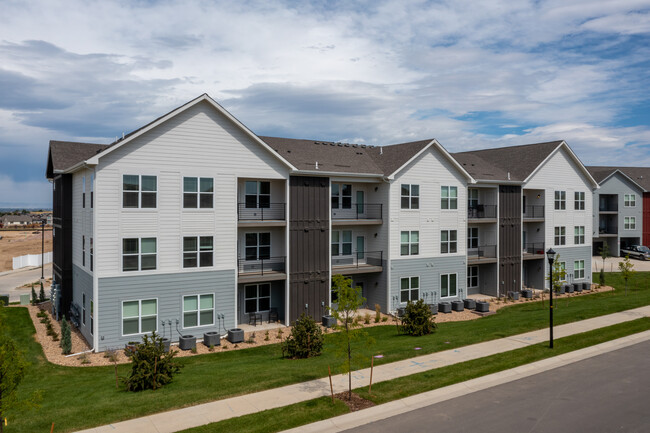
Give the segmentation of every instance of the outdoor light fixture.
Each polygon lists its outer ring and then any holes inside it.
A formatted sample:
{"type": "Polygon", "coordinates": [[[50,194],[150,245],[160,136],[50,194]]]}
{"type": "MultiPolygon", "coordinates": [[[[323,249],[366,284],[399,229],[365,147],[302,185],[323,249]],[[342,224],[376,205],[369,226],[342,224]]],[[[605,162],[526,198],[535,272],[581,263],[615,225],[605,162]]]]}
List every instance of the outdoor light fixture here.
{"type": "Polygon", "coordinates": [[[549,268],[549,283],[550,291],[549,289],[550,297],[550,348],[553,348],[553,265],[555,258],[556,252],[552,248],[548,248],[550,249],[546,252],[548,258],[549,268]]]}

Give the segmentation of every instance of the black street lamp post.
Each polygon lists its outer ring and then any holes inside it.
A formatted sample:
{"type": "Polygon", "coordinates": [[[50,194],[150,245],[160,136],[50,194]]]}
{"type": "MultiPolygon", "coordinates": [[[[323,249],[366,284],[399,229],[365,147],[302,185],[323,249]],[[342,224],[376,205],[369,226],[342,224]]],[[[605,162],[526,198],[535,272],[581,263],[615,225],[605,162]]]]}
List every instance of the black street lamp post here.
{"type": "Polygon", "coordinates": [[[550,249],[546,252],[548,258],[549,268],[549,282],[550,292],[549,290],[550,296],[550,348],[553,349],[553,288],[554,290],[553,283],[553,265],[556,253],[552,248],[548,248],[550,249]]]}
{"type": "Polygon", "coordinates": [[[45,279],[44,278],[44,232],[46,220],[44,218],[41,222],[42,226],[41,229],[42,227],[41,233],[42,231],[42,252],[41,263],[42,273],[41,280],[45,279]]]}

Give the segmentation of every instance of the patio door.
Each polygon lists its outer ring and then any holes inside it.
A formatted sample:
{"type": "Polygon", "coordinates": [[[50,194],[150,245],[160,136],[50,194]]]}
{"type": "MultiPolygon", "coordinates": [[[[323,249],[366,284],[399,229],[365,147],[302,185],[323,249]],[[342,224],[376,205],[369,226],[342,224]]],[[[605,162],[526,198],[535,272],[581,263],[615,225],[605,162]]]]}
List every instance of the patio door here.
{"type": "Polygon", "coordinates": [[[357,205],[356,203],[357,209],[357,214],[362,215],[360,214],[365,214],[365,192],[363,191],[357,191],[356,194],[356,199],[357,205]]]}
{"type": "Polygon", "coordinates": [[[365,263],[365,237],[363,236],[357,236],[356,240],[357,260],[358,263],[365,263]]]}

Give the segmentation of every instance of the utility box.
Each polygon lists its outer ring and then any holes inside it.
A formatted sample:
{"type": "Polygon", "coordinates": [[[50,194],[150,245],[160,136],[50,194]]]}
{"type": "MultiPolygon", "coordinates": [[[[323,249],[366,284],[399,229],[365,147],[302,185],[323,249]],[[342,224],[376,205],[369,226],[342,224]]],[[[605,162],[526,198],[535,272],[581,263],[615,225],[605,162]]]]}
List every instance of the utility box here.
{"type": "Polygon", "coordinates": [[[21,294],[20,297],[20,305],[28,305],[30,302],[31,295],[29,294],[21,294]]]}

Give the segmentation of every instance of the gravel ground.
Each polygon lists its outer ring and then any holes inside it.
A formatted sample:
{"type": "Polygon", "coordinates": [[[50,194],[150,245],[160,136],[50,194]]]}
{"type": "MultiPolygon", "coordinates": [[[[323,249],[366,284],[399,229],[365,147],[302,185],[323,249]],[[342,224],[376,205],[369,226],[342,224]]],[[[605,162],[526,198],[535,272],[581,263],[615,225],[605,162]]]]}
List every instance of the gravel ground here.
{"type": "MultiPolygon", "coordinates": [[[[54,341],[46,332],[46,325],[42,323],[36,314],[43,308],[47,312],[50,303],[45,303],[38,306],[27,306],[36,330],[35,338],[41,345],[48,361],[55,364],[67,366],[101,366],[113,364],[113,360],[109,359],[110,352],[79,354],[91,349],[76,328],[72,327],[72,351],[75,356],[64,356],[59,345],[60,341],[54,341]]],[[[172,346],[172,350],[176,351],[178,357],[192,356],[196,354],[203,354],[245,349],[270,344],[278,343],[285,339],[291,333],[291,327],[281,327],[276,329],[245,332],[245,343],[233,344],[222,338],[221,346],[216,346],[212,350],[203,344],[201,339],[197,339],[196,352],[179,350],[177,346],[172,346]]],[[[381,326],[396,326],[393,316],[382,314],[382,318],[387,317],[387,320],[374,323],[375,311],[362,309],[357,312],[364,327],[381,326]],[[366,314],[370,315],[370,324],[364,324],[366,314]]],[[[481,317],[469,310],[464,311],[445,314],[441,313],[435,316],[436,323],[473,320],[481,317]]],[[[505,307],[521,303],[543,301],[540,291],[533,300],[523,300],[506,302],[490,298],[490,311],[494,312],[505,307]]],[[[596,292],[613,290],[609,287],[597,288],[597,285],[592,285],[592,290],[588,292],[560,295],[554,298],[559,299],[568,297],[585,296],[596,292]]],[[[124,354],[124,350],[117,350],[113,352],[117,364],[129,363],[129,359],[124,354]]],[[[53,319],[48,311],[48,314],[52,324],[60,339],[60,323],[53,319]]],[[[543,300],[548,301],[548,294],[544,294],[543,300]]],[[[325,333],[333,332],[332,330],[324,329],[325,333]]]]}

